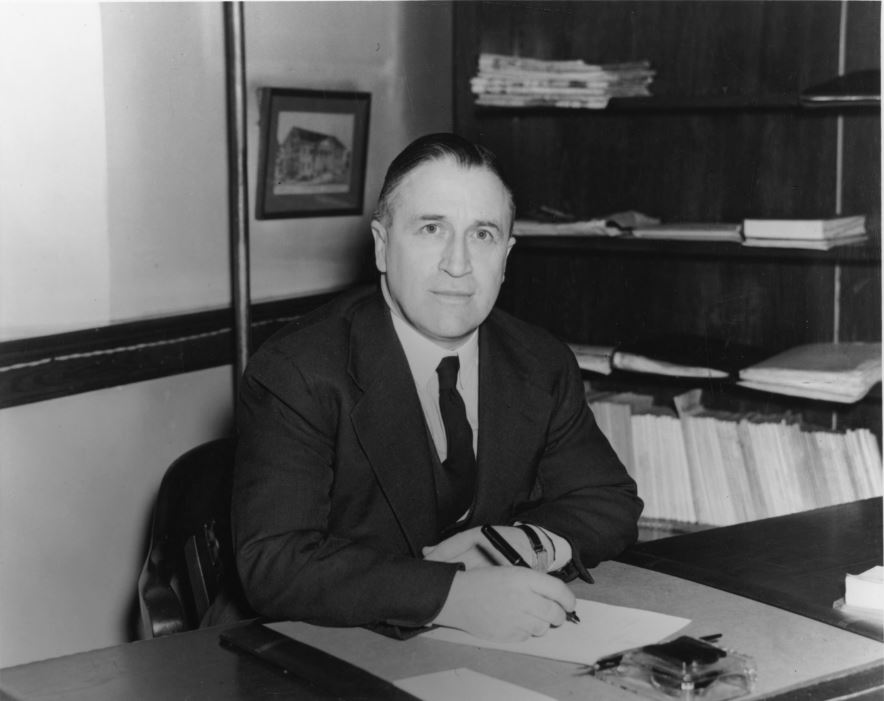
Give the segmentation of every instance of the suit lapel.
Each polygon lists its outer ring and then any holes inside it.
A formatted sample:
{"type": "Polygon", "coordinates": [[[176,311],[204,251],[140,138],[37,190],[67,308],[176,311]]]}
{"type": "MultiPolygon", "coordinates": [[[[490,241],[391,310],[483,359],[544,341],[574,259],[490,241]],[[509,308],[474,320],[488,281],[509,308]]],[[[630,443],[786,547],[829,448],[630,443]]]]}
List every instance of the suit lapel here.
{"type": "Polygon", "coordinates": [[[422,410],[406,358],[393,328],[390,316],[382,297],[378,294],[354,315],[351,329],[350,348],[350,374],[364,392],[351,413],[352,424],[385,495],[415,556],[420,556],[420,545],[434,542],[437,531],[431,449],[422,410]]]}
{"type": "Polygon", "coordinates": [[[476,500],[470,524],[488,523],[500,518],[500,504],[513,505],[522,476],[516,470],[527,469],[533,461],[532,451],[543,444],[541,433],[546,425],[552,404],[551,395],[530,382],[531,366],[536,360],[505,334],[491,317],[480,330],[478,475],[476,500]]]}

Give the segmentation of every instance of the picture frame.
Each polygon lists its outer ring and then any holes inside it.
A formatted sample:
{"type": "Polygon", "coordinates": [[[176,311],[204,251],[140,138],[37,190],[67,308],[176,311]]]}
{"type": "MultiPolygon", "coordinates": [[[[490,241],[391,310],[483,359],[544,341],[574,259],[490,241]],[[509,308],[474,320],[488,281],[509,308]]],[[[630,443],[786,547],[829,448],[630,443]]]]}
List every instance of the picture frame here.
{"type": "Polygon", "coordinates": [[[261,93],[261,119],[255,214],[257,219],[269,219],[326,216],[361,215],[363,210],[371,94],[366,92],[297,89],[291,88],[262,88],[261,93]]]}

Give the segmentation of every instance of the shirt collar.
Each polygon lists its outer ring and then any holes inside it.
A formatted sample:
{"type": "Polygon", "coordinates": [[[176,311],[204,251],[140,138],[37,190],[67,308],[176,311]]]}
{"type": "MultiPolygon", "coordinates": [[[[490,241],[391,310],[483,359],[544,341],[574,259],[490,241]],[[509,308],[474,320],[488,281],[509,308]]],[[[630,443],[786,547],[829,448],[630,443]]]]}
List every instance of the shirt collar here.
{"type": "MultiPolygon", "coordinates": [[[[476,367],[478,360],[478,328],[459,346],[454,349],[443,348],[424,336],[394,310],[391,303],[385,277],[381,277],[381,286],[384,298],[391,313],[393,325],[404,351],[416,383],[423,385],[433,376],[442,358],[451,355],[458,355],[461,369],[476,367]]],[[[457,381],[461,385],[462,372],[457,381]]]]}

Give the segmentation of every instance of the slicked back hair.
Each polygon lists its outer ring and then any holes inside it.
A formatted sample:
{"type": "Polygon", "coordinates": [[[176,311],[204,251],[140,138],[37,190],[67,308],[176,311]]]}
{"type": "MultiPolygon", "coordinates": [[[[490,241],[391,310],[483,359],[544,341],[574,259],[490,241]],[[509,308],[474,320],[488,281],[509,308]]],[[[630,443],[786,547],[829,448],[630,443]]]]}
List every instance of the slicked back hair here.
{"type": "Polygon", "coordinates": [[[396,188],[408,174],[424,163],[451,158],[459,165],[465,168],[485,168],[498,177],[507,193],[510,209],[510,230],[515,217],[515,207],[512,192],[498,165],[496,157],[489,149],[451,133],[434,133],[420,137],[408,145],[391,163],[386,173],[373,218],[388,226],[392,215],[392,201],[396,188]]]}

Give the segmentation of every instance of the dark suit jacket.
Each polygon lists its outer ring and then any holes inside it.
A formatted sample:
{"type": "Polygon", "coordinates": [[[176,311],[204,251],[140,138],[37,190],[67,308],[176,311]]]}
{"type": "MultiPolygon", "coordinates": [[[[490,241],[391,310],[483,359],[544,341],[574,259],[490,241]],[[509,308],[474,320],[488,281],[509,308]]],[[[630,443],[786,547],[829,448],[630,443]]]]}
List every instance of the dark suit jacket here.
{"type": "MultiPolygon", "coordinates": [[[[233,505],[233,529],[239,572],[251,605],[260,615],[332,625],[362,625],[383,622],[418,627],[436,616],[444,602],[458,565],[422,561],[421,548],[437,541],[433,475],[434,453],[410,370],[381,293],[376,289],[348,294],[287,327],[263,345],[250,362],[242,384],[233,505]]],[[[561,535],[571,543],[579,573],[633,544],[641,505],[635,486],[598,428],[587,405],[577,364],[568,348],[543,331],[495,310],[481,327],[479,338],[479,428],[477,489],[468,524],[530,522],[561,535]]]]}

